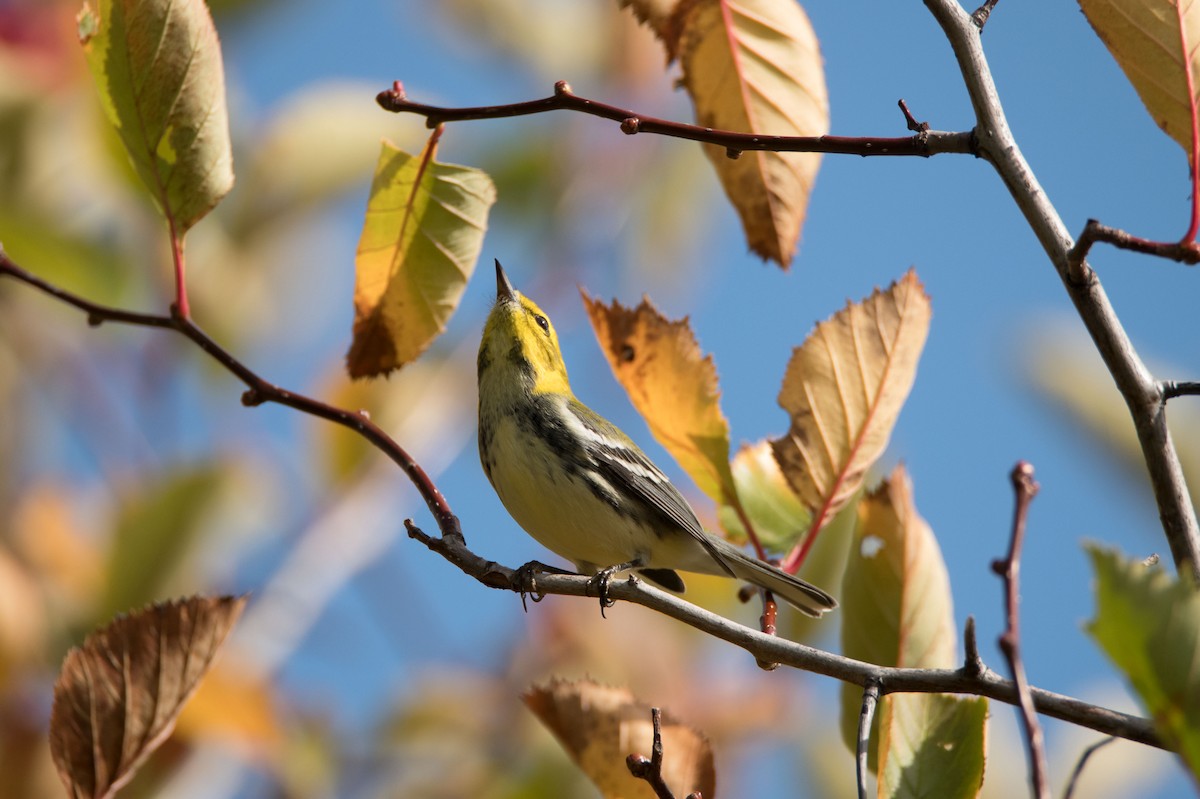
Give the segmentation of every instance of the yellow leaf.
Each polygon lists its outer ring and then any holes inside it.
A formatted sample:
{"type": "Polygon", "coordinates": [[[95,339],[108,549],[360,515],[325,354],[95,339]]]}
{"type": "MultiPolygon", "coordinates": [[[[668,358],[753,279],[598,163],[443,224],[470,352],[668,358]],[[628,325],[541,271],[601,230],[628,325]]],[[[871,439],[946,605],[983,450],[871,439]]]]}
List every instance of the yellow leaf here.
{"type": "MultiPolygon", "coordinates": [[[[936,537],[914,506],[911,484],[903,466],[898,466],[876,490],[868,493],[858,506],[858,524],[847,564],[842,593],[842,651],[849,657],[881,665],[916,668],[950,668],[955,665],[956,635],[949,578],[936,537]]],[[[853,752],[862,694],[857,686],[842,687],[842,735],[853,752]]]]}
{"type": "MultiPolygon", "coordinates": [[[[607,799],[653,799],[655,793],[645,781],[632,777],[626,765],[626,757],[632,753],[650,757],[653,740],[650,706],[634,699],[627,689],[609,687],[586,680],[575,682],[555,679],[544,685],[531,688],[523,697],[526,704],[559,741],[570,756],[607,799]]],[[[669,720],[664,712],[661,726],[663,749],[662,774],[675,796],[682,797],[699,790],[706,797],[715,797],[715,773],[711,748],[705,737],[692,728],[669,720]]]]}
{"type": "MultiPolygon", "coordinates": [[[[683,83],[694,103],[698,126],[767,135],[820,136],[829,132],[829,113],[822,58],[816,36],[804,11],[795,0],[699,0],[678,4],[665,39],[669,57],[678,57],[683,70],[683,83]]],[[[786,267],[792,260],[821,158],[820,153],[780,153],[747,150],[733,160],[722,147],[705,144],[704,149],[716,170],[726,193],[739,213],[752,252],[786,267]]]]}
{"type": "Polygon", "coordinates": [[[929,300],[913,269],[885,291],[878,289],[864,301],[847,307],[818,325],[802,346],[792,352],[778,401],[791,417],[789,433],[772,443],[776,459],[793,490],[815,515],[809,538],[855,493],[868,469],[884,452],[896,419],[914,381],[917,365],[928,332],[931,310],[929,300]]]}
{"type": "Polygon", "coordinates": [[[109,120],[115,126],[141,178],[179,237],[213,208],[231,189],[234,182],[222,59],[217,33],[205,0],[98,0],[95,7],[86,1],[77,19],[79,37],[109,120]]]}
{"type": "Polygon", "coordinates": [[[1154,121],[1190,155],[1192,151],[1192,110],[1200,96],[1200,6],[1181,0],[1079,0],[1082,11],[1133,85],[1154,121]],[[1192,76],[1193,90],[1188,92],[1188,73],[1192,76]]]}
{"type": "Polygon", "coordinates": [[[580,291],[595,333],[615,375],[661,445],[665,447],[704,492],[720,504],[735,501],[736,492],[729,464],[729,426],[720,409],[718,380],[711,355],[702,354],[686,318],[678,321],[667,320],[646,298],[636,309],[628,309],[614,301],[610,307],[580,291]]]}
{"type": "Polygon", "coordinates": [[[478,169],[435,162],[437,135],[432,136],[420,156],[410,156],[385,141],[376,170],[356,258],[355,318],[352,344],[346,359],[349,373],[353,378],[385,374],[417,358],[442,331],[460,300],[481,248],[489,210],[495,199],[495,188],[490,178],[478,169]]]}
{"type": "Polygon", "coordinates": [[[70,797],[109,797],[130,780],[141,763],[169,736],[182,706],[194,692],[246,602],[242,597],[194,597],[153,606],[122,617],[88,636],[82,647],[69,651],[55,685],[50,727],[51,754],[70,797]]]}

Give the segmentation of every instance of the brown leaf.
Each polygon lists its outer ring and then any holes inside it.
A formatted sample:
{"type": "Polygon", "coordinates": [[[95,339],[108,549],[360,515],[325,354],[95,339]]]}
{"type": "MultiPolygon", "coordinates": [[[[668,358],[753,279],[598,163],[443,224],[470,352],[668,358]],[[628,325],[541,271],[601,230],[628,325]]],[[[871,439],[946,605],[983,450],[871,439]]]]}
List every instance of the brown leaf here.
{"type": "MultiPolygon", "coordinates": [[[[677,56],[683,69],[683,83],[693,101],[698,126],[764,135],[817,136],[828,134],[829,115],[823,63],[815,33],[801,6],[793,0],[694,0],[678,3],[668,24],[656,26],[666,45],[669,59],[677,56]]],[[[731,159],[724,147],[707,144],[703,148],[717,172],[725,192],[739,213],[751,251],[786,268],[793,258],[822,154],[746,151],[731,159]]]]}
{"type": "Polygon", "coordinates": [[[70,797],[110,797],[129,780],[146,757],[169,736],[182,706],[196,689],[245,604],[245,597],[196,597],[159,604],[125,616],[90,634],[82,646],[69,651],[55,686],[50,731],[51,754],[70,797]]]}
{"type": "MultiPolygon", "coordinates": [[[[776,459],[793,490],[814,513],[812,531],[818,530],[855,494],[867,470],[883,454],[895,422],[914,381],[917,365],[928,332],[931,310],[929,299],[912,269],[886,291],[877,290],[864,301],[847,307],[819,325],[801,347],[795,349],[787,368],[778,402],[791,416],[791,426],[786,436],[772,441],[776,459]]],[[[790,556],[783,568],[793,566],[790,556]]]]}
{"type": "Polygon", "coordinates": [[[634,406],[647,422],[656,440],[665,447],[705,493],[720,504],[736,502],[736,491],[730,466],[728,423],[720,409],[718,380],[712,357],[701,352],[687,319],[669,321],[646,299],[634,310],[614,302],[610,307],[581,291],[591,324],[617,379],[625,389],[634,406]]]}
{"type": "MultiPolygon", "coordinates": [[[[626,757],[632,753],[650,757],[653,738],[650,707],[634,699],[627,689],[605,686],[586,680],[571,682],[555,678],[546,684],[532,687],[523,697],[527,705],[560,742],[569,755],[608,799],[655,799],[647,782],[633,777],[626,766],[626,757]]],[[[662,721],[663,777],[678,798],[699,790],[706,799],[715,799],[715,773],[711,748],[707,740],[695,729],[669,720],[664,712],[662,721]]]]}

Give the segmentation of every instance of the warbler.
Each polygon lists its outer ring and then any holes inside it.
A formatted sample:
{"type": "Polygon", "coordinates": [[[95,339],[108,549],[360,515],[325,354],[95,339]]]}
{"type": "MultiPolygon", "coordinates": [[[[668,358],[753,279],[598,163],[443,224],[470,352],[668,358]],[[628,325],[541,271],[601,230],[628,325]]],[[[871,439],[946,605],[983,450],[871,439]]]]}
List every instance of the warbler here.
{"type": "Polygon", "coordinates": [[[677,571],[736,577],[768,590],[813,617],[838,606],[833,597],[817,587],[741,551],[727,541],[705,532],[691,507],[676,488],[626,434],[574,397],[554,327],[537,305],[514,289],[497,259],[496,266],[497,296],[484,328],[478,356],[479,417],[478,436],[482,466],[504,506],[522,528],[543,545],[573,563],[581,574],[594,575],[603,607],[606,602],[608,580],[618,572],[632,570],[670,591],[683,592],[686,586],[677,571]]]}

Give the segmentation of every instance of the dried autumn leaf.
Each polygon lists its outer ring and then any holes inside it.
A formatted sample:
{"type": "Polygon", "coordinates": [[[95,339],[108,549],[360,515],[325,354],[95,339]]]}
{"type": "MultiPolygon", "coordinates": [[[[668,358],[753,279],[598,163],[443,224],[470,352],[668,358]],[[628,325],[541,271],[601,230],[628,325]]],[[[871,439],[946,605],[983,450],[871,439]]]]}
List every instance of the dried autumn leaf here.
{"type": "MultiPolygon", "coordinates": [[[[604,686],[587,680],[573,682],[554,679],[543,685],[533,686],[523,697],[525,703],[560,742],[569,755],[607,799],[654,799],[655,793],[645,781],[632,777],[626,765],[626,757],[632,753],[650,757],[653,739],[650,707],[634,699],[627,689],[604,686]]],[[[661,727],[663,750],[662,775],[676,796],[682,797],[699,790],[706,799],[715,799],[715,773],[711,748],[705,737],[690,727],[670,721],[664,712],[661,727]]]]}
{"type": "MultiPolygon", "coordinates": [[[[815,33],[801,6],[793,0],[699,0],[678,3],[668,23],[655,25],[672,59],[678,57],[683,71],[683,83],[694,103],[698,126],[764,135],[821,136],[829,132],[829,111],[822,59],[815,33]]],[[[731,159],[724,148],[706,143],[704,148],[729,198],[739,213],[752,252],[786,267],[793,258],[821,157],[819,153],[782,153],[748,150],[731,159]]],[[[657,3],[636,3],[641,15],[655,21],[657,3]]]]}
{"type": "MultiPolygon", "coordinates": [[[[795,349],[788,364],[778,402],[792,417],[788,434],[772,441],[775,456],[792,489],[814,513],[812,531],[819,530],[856,491],[865,474],[885,450],[894,423],[914,381],[917,365],[928,332],[931,310],[929,299],[913,269],[885,291],[878,289],[862,302],[850,305],[819,325],[800,348],[795,349]]],[[[792,569],[796,548],[783,567],[792,569]]]]}
{"type": "Polygon", "coordinates": [[[374,178],[356,258],[355,316],[352,343],[347,356],[348,373],[355,378],[385,374],[417,358],[444,329],[447,321],[457,307],[481,249],[489,209],[496,199],[495,188],[487,174],[472,168],[436,162],[437,134],[432,136],[419,156],[412,156],[384,141],[374,178]]]}
{"type": "MultiPolygon", "coordinates": [[[[889,477],[858,504],[859,519],[845,573],[842,594],[842,649],[846,656],[880,665],[917,668],[947,668],[955,666],[956,638],[949,578],[940,549],[929,525],[916,513],[910,481],[903,466],[897,466],[889,477]]],[[[846,685],[842,690],[841,728],[844,742],[854,752],[862,693],[858,687],[846,685]]],[[[881,739],[873,734],[872,743],[881,739]]]]}
{"type": "Polygon", "coordinates": [[[96,7],[86,1],[78,16],[78,34],[109,120],[116,127],[138,173],[179,237],[227,195],[234,182],[222,60],[217,33],[204,0],[98,0],[96,7]]]}
{"type": "Polygon", "coordinates": [[[720,504],[734,503],[737,496],[729,461],[729,426],[719,406],[720,391],[712,356],[702,354],[687,320],[669,321],[646,299],[635,309],[624,308],[618,301],[609,306],[580,291],[595,333],[618,381],[622,384],[636,409],[646,420],[656,440],[665,447],[704,492],[720,504]]]}
{"type": "Polygon", "coordinates": [[[1079,0],[1080,8],[1130,81],[1155,122],[1191,156],[1192,150],[1192,113],[1200,97],[1200,6],[1181,0],[1079,0]],[[1189,91],[1189,76],[1193,88],[1189,91]]]}
{"type": "Polygon", "coordinates": [[[120,616],[107,626],[90,634],[82,646],[69,651],[55,685],[50,730],[51,754],[70,797],[109,797],[130,780],[144,759],[169,736],[183,705],[196,689],[245,604],[245,598],[225,597],[198,597],[158,604],[127,616],[120,616]]]}

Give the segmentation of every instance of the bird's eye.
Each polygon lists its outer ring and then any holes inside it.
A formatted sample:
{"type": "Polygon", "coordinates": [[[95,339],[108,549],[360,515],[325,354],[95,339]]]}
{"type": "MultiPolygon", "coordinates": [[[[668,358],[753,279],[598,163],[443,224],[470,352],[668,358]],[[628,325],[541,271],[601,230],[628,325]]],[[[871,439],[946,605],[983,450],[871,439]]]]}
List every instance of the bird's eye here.
{"type": "Polygon", "coordinates": [[[550,331],[549,323],[546,317],[539,315],[535,315],[535,321],[548,336],[550,331]]]}

